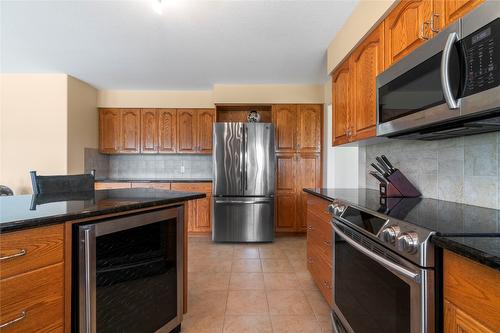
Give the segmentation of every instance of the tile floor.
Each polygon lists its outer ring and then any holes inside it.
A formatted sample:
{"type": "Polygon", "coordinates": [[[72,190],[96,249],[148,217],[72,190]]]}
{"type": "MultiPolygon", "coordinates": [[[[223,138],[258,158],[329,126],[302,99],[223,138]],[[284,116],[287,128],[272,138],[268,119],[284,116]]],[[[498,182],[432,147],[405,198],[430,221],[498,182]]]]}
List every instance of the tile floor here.
{"type": "Polygon", "coordinates": [[[190,237],[189,242],[188,273],[188,312],[183,318],[182,333],[317,333],[332,332],[329,319],[330,308],[315,285],[306,266],[306,237],[278,237],[273,244],[217,244],[210,241],[208,237],[190,237]]]}

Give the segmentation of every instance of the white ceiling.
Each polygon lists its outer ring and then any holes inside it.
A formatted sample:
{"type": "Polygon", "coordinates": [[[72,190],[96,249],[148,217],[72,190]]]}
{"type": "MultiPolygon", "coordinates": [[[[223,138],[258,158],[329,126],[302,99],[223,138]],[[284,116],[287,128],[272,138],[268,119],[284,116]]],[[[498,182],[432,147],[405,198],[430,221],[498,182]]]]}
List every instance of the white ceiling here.
{"type": "Polygon", "coordinates": [[[196,1],[176,0],[159,15],[152,10],[151,0],[133,1],[0,1],[0,71],[6,73],[37,73],[60,72],[72,75],[102,89],[210,89],[213,84],[250,84],[265,83],[298,84],[323,83],[326,79],[326,47],[350,14],[357,1],[196,1]]]}

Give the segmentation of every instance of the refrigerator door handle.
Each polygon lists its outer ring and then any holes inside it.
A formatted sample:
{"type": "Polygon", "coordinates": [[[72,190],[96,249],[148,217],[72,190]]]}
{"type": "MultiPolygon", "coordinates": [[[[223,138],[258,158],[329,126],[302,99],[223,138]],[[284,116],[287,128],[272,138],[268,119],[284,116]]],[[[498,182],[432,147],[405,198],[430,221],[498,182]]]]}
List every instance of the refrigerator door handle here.
{"type": "Polygon", "coordinates": [[[247,160],[248,152],[248,130],[244,124],[245,131],[244,129],[244,163],[245,167],[244,172],[244,191],[247,191],[248,189],[248,178],[247,171],[246,167],[248,162],[247,160]]]}

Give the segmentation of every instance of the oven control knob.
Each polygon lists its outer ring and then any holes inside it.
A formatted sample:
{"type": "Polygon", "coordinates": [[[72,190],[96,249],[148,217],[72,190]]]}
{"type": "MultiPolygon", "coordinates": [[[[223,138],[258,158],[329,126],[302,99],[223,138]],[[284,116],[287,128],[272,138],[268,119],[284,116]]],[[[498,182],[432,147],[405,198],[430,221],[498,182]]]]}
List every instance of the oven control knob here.
{"type": "Polygon", "coordinates": [[[404,232],[398,237],[397,238],[397,246],[398,250],[412,254],[416,252],[418,248],[418,234],[415,232],[404,232]]]}
{"type": "Polygon", "coordinates": [[[400,233],[400,227],[396,225],[392,226],[390,226],[383,229],[380,235],[380,238],[384,241],[391,244],[395,244],[396,240],[400,233]]]}
{"type": "Polygon", "coordinates": [[[328,209],[330,213],[336,216],[340,216],[343,212],[345,210],[345,206],[341,204],[334,202],[328,206],[328,209]]]}

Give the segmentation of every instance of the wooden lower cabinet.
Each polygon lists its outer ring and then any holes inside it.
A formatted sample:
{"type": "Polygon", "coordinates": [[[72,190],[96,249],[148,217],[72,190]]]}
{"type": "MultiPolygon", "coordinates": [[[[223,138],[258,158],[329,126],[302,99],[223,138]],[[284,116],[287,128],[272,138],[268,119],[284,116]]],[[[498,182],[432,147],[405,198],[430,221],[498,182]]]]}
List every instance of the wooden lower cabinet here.
{"type": "Polygon", "coordinates": [[[129,182],[96,182],[94,186],[96,191],[97,190],[114,189],[126,189],[131,188],[131,183],[129,182]]]}
{"type": "Polygon", "coordinates": [[[210,233],[212,225],[212,183],[171,183],[171,189],[175,191],[200,192],[207,194],[205,198],[189,201],[187,204],[187,210],[188,232],[192,234],[198,233],[203,234],[210,233]]]}
{"type": "Polygon", "coordinates": [[[296,195],[293,191],[292,193],[278,193],[276,197],[276,231],[281,232],[296,232],[296,202],[297,200],[296,195]]]}
{"type": "Polygon", "coordinates": [[[444,333],[487,333],[500,332],[500,272],[456,254],[446,250],[444,251],[443,266],[444,320],[444,333]]]}
{"type": "Polygon", "coordinates": [[[333,286],[332,279],[333,271],[332,267],[333,251],[333,231],[330,222],[330,216],[326,209],[331,202],[312,195],[306,194],[307,212],[307,267],[320,291],[330,306],[332,305],[333,293],[333,286]]]}
{"type": "Polygon", "coordinates": [[[20,332],[63,332],[65,321],[65,295],[65,281],[64,242],[64,229],[63,224],[52,226],[13,232],[1,235],[0,248],[1,265],[0,292],[1,297],[0,308],[0,325],[6,325],[1,329],[1,333],[20,332]],[[21,253],[25,254],[15,256],[21,253]]]}

